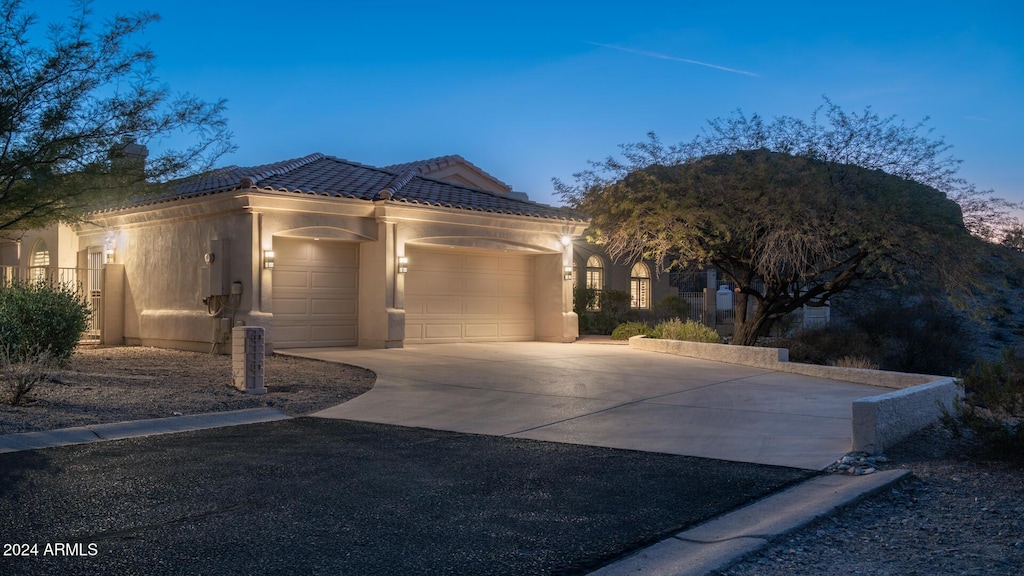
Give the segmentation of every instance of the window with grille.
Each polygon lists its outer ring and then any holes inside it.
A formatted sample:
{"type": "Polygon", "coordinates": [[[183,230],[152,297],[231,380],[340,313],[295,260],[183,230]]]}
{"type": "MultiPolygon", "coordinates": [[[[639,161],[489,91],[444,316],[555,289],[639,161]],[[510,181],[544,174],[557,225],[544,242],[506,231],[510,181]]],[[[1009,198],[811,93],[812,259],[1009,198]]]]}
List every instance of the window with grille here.
{"type": "Polygon", "coordinates": [[[586,288],[595,290],[595,298],[593,304],[587,308],[594,311],[600,310],[600,297],[604,282],[604,267],[602,259],[596,255],[592,255],[587,259],[586,278],[586,288]]]}
{"type": "Polygon", "coordinates": [[[47,245],[41,238],[34,244],[30,259],[30,276],[33,281],[44,280],[47,276],[47,268],[50,264],[50,257],[47,245]]]}
{"type": "Polygon", "coordinates": [[[650,301],[651,298],[650,293],[651,288],[650,271],[646,265],[638,262],[632,267],[630,287],[631,305],[631,309],[649,310],[651,306],[650,301]]]}

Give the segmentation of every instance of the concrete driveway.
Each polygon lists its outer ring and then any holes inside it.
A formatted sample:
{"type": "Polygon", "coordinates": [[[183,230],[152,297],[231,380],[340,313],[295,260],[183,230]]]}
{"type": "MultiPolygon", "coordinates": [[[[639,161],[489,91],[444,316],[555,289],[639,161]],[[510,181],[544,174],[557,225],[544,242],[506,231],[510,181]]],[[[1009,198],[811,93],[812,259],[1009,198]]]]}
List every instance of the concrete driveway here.
{"type": "Polygon", "coordinates": [[[314,416],[444,430],[656,452],[817,470],[826,467],[851,449],[851,402],[884,391],[873,387],[642,351],[614,344],[520,342],[516,343],[446,344],[410,346],[402,349],[372,350],[353,348],[290,349],[281,353],[361,366],[378,373],[375,388],[360,397],[321,412],[314,416]]]}

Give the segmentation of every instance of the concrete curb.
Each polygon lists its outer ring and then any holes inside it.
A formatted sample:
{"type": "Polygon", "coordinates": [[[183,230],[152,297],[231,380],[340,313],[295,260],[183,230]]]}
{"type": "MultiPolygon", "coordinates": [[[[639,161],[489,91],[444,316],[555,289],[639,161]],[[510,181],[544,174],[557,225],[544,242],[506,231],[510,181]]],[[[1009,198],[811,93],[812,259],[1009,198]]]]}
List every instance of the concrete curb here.
{"type": "Polygon", "coordinates": [[[904,480],[912,474],[906,470],[891,470],[863,476],[829,475],[816,477],[701,525],[675,535],[591,573],[592,576],[645,575],[668,576],[700,576],[720,571],[783,536],[805,526],[818,519],[831,516],[841,509],[904,480]]]}
{"type": "Polygon", "coordinates": [[[4,453],[137,437],[272,421],[292,418],[276,408],[253,408],[224,412],[219,412],[102,424],[47,431],[0,435],[0,453],[4,453]]]}

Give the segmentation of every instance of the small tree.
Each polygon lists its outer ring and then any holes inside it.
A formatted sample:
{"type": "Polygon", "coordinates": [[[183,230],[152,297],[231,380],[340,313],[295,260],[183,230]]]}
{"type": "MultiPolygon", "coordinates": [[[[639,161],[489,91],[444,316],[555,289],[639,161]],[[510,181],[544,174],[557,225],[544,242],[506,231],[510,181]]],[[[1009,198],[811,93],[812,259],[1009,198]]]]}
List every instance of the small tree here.
{"type": "Polygon", "coordinates": [[[93,32],[89,0],[76,2],[77,14],[68,24],[51,25],[46,45],[33,44],[30,32],[39,19],[23,10],[23,0],[0,0],[0,233],[43,227],[58,221],[76,222],[92,209],[122,202],[138,195],[153,193],[161,182],[209,168],[216,159],[233,148],[224,117],[224,102],[207,103],[189,95],[172,96],[168,88],[158,84],[155,74],[155,55],[148,49],[131,47],[128,43],[159,17],[148,12],[116,17],[102,30],[93,32]],[[185,136],[192,143],[181,150],[167,150],[143,161],[144,145],[158,137],[185,136]]]}

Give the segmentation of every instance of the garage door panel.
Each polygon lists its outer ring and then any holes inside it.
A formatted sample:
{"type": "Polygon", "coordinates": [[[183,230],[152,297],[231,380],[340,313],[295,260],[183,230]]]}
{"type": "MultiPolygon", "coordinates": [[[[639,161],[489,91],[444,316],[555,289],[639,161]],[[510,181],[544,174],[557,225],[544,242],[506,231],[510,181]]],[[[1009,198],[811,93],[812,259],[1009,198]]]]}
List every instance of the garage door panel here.
{"type": "Polygon", "coordinates": [[[416,251],[415,258],[410,257],[410,267],[414,266],[411,262],[415,261],[415,266],[423,270],[457,271],[462,269],[464,265],[464,258],[462,254],[447,252],[432,252],[416,251]]]}
{"type": "Polygon", "coordinates": [[[533,257],[528,255],[512,255],[475,251],[433,250],[407,246],[411,266],[405,280],[406,343],[472,341],[529,340],[534,339],[534,272],[533,257]]]}
{"type": "Polygon", "coordinates": [[[532,275],[528,277],[512,276],[504,276],[499,278],[499,286],[498,291],[504,295],[528,295],[532,296],[534,289],[534,283],[532,275]]]}
{"type": "Polygon", "coordinates": [[[472,276],[465,278],[464,287],[464,292],[472,294],[499,294],[502,288],[502,280],[496,276],[491,275],[489,276],[472,276]]]}
{"type": "Polygon", "coordinates": [[[333,298],[313,298],[309,300],[311,307],[310,313],[315,316],[346,316],[354,319],[357,313],[357,306],[356,299],[352,298],[337,299],[333,298]]]}
{"type": "Polygon", "coordinates": [[[528,301],[513,299],[502,299],[499,303],[499,309],[498,313],[504,316],[523,317],[532,317],[534,308],[532,299],[528,301]]]}
{"type": "Polygon", "coordinates": [[[407,278],[406,287],[407,293],[411,288],[416,292],[424,294],[449,294],[462,292],[464,283],[461,277],[453,276],[451,272],[435,271],[422,271],[424,272],[414,274],[415,286],[411,286],[407,278]]]}
{"type": "Polygon", "coordinates": [[[481,255],[466,255],[464,262],[464,268],[467,270],[493,272],[497,272],[501,269],[500,260],[497,258],[481,255]]]}
{"type": "Polygon", "coordinates": [[[308,300],[304,298],[279,298],[275,297],[273,303],[273,311],[275,318],[282,316],[295,316],[293,315],[306,316],[309,314],[308,300]]]}
{"type": "Polygon", "coordinates": [[[353,291],[357,290],[356,275],[353,270],[344,270],[346,271],[328,272],[322,272],[314,271],[310,273],[310,279],[309,286],[313,289],[321,289],[328,290],[332,292],[341,291],[353,291]]]}
{"type": "Polygon", "coordinates": [[[523,272],[528,273],[532,276],[534,272],[534,261],[530,258],[513,258],[508,256],[499,258],[498,263],[501,270],[508,272],[523,272]]]}
{"type": "Polygon", "coordinates": [[[273,269],[273,285],[275,292],[280,289],[305,289],[309,287],[309,274],[305,271],[296,271],[278,268],[273,269]]]}
{"type": "Polygon", "coordinates": [[[444,340],[461,339],[462,333],[462,323],[431,323],[423,325],[424,340],[444,340]]]}
{"type": "Polygon", "coordinates": [[[423,315],[461,315],[463,312],[463,304],[461,299],[434,299],[426,300],[423,307],[423,315]]]}
{"type": "Polygon", "coordinates": [[[465,326],[465,331],[464,335],[466,339],[479,338],[498,338],[501,334],[498,323],[479,324],[467,323],[465,326]]]}
{"type": "Polygon", "coordinates": [[[502,323],[500,329],[500,337],[508,339],[532,339],[534,336],[534,332],[535,328],[533,323],[522,323],[518,324],[514,323],[502,323]]]}
{"type": "Polygon", "coordinates": [[[465,314],[470,315],[499,315],[501,311],[500,299],[496,298],[488,298],[484,299],[476,298],[468,298],[464,300],[464,305],[463,309],[465,314]]]}
{"type": "Polygon", "coordinates": [[[355,325],[313,325],[309,327],[310,333],[310,340],[314,345],[325,346],[334,346],[333,342],[340,340],[345,341],[354,341],[357,336],[355,325]]]}

